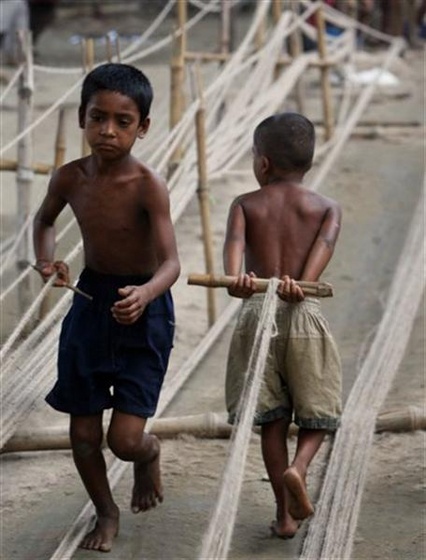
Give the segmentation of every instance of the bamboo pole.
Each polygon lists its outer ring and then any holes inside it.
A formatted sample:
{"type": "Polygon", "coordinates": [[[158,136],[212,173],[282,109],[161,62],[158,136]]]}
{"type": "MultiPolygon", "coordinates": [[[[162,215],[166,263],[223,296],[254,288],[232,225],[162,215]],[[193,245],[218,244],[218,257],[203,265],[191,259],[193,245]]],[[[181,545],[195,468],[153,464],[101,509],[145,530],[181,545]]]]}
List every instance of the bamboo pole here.
{"type": "MultiPolygon", "coordinates": [[[[83,43],[83,64],[84,72],[87,73],[93,69],[94,65],[94,42],[93,38],[86,38],[83,43]]],[[[91,151],[90,146],[89,146],[85,136],[84,130],[83,129],[82,142],[82,157],[90,156],[91,151]]]]}
{"type": "MultiPolygon", "coordinates": [[[[236,276],[222,275],[200,274],[193,273],[188,276],[187,285],[196,285],[215,288],[220,287],[228,287],[232,285],[237,278],[236,276]]],[[[333,289],[332,285],[326,282],[315,282],[297,281],[298,286],[301,288],[305,295],[308,295],[318,297],[333,297],[333,289]]],[[[258,292],[266,292],[269,283],[269,279],[259,278],[253,278],[258,292]]]]}
{"type": "MultiPolygon", "coordinates": [[[[28,168],[35,174],[47,175],[51,173],[53,166],[49,164],[33,162],[28,168]]],[[[18,161],[16,160],[4,159],[0,159],[0,170],[5,171],[17,171],[19,166],[18,161]]]]}
{"type": "Polygon", "coordinates": [[[231,12],[232,4],[227,0],[221,0],[221,32],[219,50],[221,54],[229,56],[231,48],[232,42],[232,25],[231,12]]]}
{"type": "MultiPolygon", "coordinates": [[[[54,169],[57,169],[64,164],[66,147],[65,128],[65,108],[61,107],[58,113],[58,119],[55,146],[54,169]]],[[[49,291],[42,300],[40,304],[39,312],[38,314],[39,320],[42,320],[47,314],[51,306],[51,294],[49,291]]]]}
{"type": "MultiPolygon", "coordinates": [[[[301,31],[300,27],[297,27],[294,32],[290,35],[289,40],[289,48],[292,59],[295,60],[302,54],[303,49],[301,31]]],[[[299,113],[303,114],[305,109],[304,98],[304,93],[303,80],[302,76],[298,79],[297,79],[294,85],[294,91],[297,109],[299,113]]],[[[296,17],[296,8],[292,2],[291,4],[292,10],[295,17],[296,17]]]]}
{"type": "MultiPolygon", "coordinates": [[[[160,438],[176,438],[185,434],[200,438],[214,438],[221,439],[230,438],[232,431],[232,426],[227,421],[227,413],[206,412],[208,413],[177,417],[161,418],[153,420],[150,432],[160,438]]],[[[16,432],[1,450],[1,453],[70,449],[69,427],[64,424],[47,428],[32,428],[16,432]]],[[[424,408],[410,405],[408,406],[384,411],[377,416],[375,428],[375,433],[392,432],[407,432],[426,429],[426,417],[424,408]]],[[[289,429],[289,436],[295,436],[299,432],[296,424],[292,423],[289,429]]],[[[253,427],[253,433],[260,433],[259,427],[253,427]]],[[[104,440],[103,445],[107,445],[104,440]]]]}
{"type": "MultiPolygon", "coordinates": [[[[199,101],[199,107],[195,115],[196,127],[197,160],[198,178],[198,187],[197,191],[199,203],[203,235],[203,241],[206,270],[208,274],[214,274],[214,264],[212,232],[210,214],[210,208],[207,172],[206,139],[205,122],[205,108],[199,63],[196,66],[196,84],[199,101]]],[[[216,305],[214,289],[210,288],[207,291],[208,324],[210,328],[216,320],[216,305]]]]}
{"type": "Polygon", "coordinates": [[[65,136],[66,118],[65,120],[66,115],[65,108],[61,107],[58,114],[58,120],[56,137],[55,142],[55,148],[54,169],[57,169],[63,165],[64,163],[66,147],[66,134],[65,136]]]}
{"type": "Polygon", "coordinates": [[[226,62],[229,57],[229,53],[197,52],[187,51],[185,54],[185,60],[190,62],[193,61],[198,61],[215,62],[215,61],[222,62],[226,62]]]}
{"type": "MultiPolygon", "coordinates": [[[[187,0],[177,0],[177,12],[178,26],[175,35],[171,65],[171,82],[170,105],[170,129],[173,129],[181,120],[184,110],[184,84],[185,62],[185,55],[187,48],[187,40],[185,28],[187,17],[187,0]]],[[[171,155],[168,166],[168,176],[171,176],[181,161],[183,149],[180,144],[171,155]]]]}
{"type": "MultiPolygon", "coordinates": [[[[266,25],[266,21],[264,17],[263,16],[256,31],[255,38],[255,50],[258,51],[263,47],[265,43],[266,25]]],[[[257,0],[258,5],[263,0],[257,0]]]]}
{"type": "Polygon", "coordinates": [[[112,62],[112,49],[111,38],[109,33],[107,33],[106,36],[106,57],[108,62],[112,62]]]}
{"type": "Polygon", "coordinates": [[[333,133],[334,123],[333,111],[331,99],[331,89],[329,75],[330,68],[327,62],[326,36],[325,23],[322,9],[320,5],[316,13],[318,45],[318,51],[320,60],[323,64],[320,69],[321,81],[322,96],[325,131],[325,139],[326,141],[330,139],[333,133]]]}
{"type": "MultiPolygon", "coordinates": [[[[27,134],[18,142],[17,151],[17,171],[16,175],[17,197],[17,230],[18,234],[28,222],[31,209],[31,191],[34,175],[32,159],[33,155],[32,136],[27,134]]],[[[33,66],[32,36],[30,31],[19,31],[18,35],[21,57],[24,63],[23,70],[19,76],[18,89],[18,134],[29,127],[32,120],[34,83],[33,66]]],[[[26,263],[31,257],[31,250],[30,231],[28,227],[17,248],[17,267],[20,272],[26,267],[26,263]]],[[[18,285],[18,299],[19,315],[22,316],[29,306],[32,299],[30,278],[28,276],[18,285]]]]}

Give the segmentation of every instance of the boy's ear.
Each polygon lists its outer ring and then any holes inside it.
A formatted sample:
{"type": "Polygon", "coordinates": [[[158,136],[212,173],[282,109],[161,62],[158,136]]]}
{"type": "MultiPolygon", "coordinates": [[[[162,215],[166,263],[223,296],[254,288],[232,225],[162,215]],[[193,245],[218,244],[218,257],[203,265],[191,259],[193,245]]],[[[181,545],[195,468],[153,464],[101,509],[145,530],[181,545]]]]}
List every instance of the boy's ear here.
{"type": "Polygon", "coordinates": [[[147,117],[139,124],[138,131],[138,138],[143,138],[146,134],[149,128],[150,124],[150,119],[151,118],[147,117]]]}
{"type": "Polygon", "coordinates": [[[271,163],[268,157],[263,155],[262,154],[260,161],[260,167],[262,172],[265,173],[269,172],[271,168],[271,163]]]}
{"type": "Polygon", "coordinates": [[[85,127],[85,115],[83,110],[81,106],[80,106],[78,110],[78,120],[80,128],[84,129],[85,127]]]}

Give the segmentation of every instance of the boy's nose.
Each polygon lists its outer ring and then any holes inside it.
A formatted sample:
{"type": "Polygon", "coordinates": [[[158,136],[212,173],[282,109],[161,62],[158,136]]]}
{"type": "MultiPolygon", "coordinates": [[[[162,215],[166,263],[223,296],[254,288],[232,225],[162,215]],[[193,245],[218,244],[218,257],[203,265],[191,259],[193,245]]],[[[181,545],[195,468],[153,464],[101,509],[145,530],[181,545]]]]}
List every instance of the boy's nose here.
{"type": "Polygon", "coordinates": [[[101,134],[105,136],[114,136],[115,134],[115,129],[113,123],[111,122],[106,121],[101,129],[101,134]]]}

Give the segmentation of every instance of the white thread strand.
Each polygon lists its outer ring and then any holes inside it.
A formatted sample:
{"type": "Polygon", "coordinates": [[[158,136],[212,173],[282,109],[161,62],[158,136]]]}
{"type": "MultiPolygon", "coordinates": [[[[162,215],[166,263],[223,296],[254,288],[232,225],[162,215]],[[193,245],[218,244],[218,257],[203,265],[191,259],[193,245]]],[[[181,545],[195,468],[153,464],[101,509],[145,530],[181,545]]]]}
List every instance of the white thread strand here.
{"type": "Polygon", "coordinates": [[[234,526],[243,479],[245,466],[256,407],[269,347],[270,340],[276,327],[275,322],[275,313],[278,299],[276,293],[279,282],[275,277],[269,281],[257,328],[244,385],[239,402],[237,416],[240,420],[234,427],[230,444],[230,450],[224,472],[218,500],[210,523],[203,540],[202,548],[199,559],[218,560],[227,558],[234,526]]]}

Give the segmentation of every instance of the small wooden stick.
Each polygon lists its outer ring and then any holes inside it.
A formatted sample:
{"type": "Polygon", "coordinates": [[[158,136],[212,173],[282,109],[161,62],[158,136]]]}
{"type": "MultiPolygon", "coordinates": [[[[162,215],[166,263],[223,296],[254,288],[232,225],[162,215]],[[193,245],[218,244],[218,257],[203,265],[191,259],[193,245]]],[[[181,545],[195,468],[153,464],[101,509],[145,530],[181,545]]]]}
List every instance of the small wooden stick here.
{"type": "MultiPolygon", "coordinates": [[[[77,287],[69,283],[65,283],[60,286],[54,286],[57,287],[64,287],[90,300],[91,302],[93,299],[93,297],[87,293],[83,291],[77,287]]],[[[39,272],[39,269],[34,265],[30,263],[29,263],[32,268],[38,272],[39,272]]]]}
{"type": "MultiPolygon", "coordinates": [[[[187,283],[190,285],[196,285],[208,287],[229,287],[236,280],[235,276],[204,274],[189,274],[187,283]]],[[[317,282],[297,281],[297,283],[301,288],[305,295],[319,297],[333,297],[333,288],[331,284],[324,282],[317,282]]],[[[253,278],[254,281],[259,292],[266,292],[269,283],[269,279],[259,278],[253,278]]]]}

